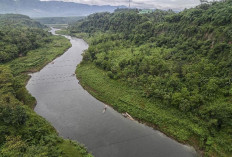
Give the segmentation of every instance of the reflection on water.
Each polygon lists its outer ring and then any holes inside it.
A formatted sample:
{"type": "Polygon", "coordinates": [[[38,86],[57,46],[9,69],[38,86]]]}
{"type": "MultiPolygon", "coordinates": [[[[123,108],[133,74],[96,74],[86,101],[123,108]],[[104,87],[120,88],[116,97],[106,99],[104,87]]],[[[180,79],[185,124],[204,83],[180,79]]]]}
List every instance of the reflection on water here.
{"type": "Polygon", "coordinates": [[[79,85],[74,73],[77,65],[82,59],[81,53],[89,47],[83,40],[75,38],[67,37],[72,44],[72,47],[64,54],[49,64],[39,72],[33,74],[27,85],[27,88],[32,95],[37,99],[37,104],[35,111],[40,115],[48,120],[57,130],[61,136],[78,141],[86,145],[89,151],[93,153],[94,156],[99,157],[177,157],[192,157],[197,155],[194,150],[179,143],[167,137],[161,133],[135,121],[128,120],[108,106],[105,113],[102,112],[105,105],[94,98],[79,85]]]}

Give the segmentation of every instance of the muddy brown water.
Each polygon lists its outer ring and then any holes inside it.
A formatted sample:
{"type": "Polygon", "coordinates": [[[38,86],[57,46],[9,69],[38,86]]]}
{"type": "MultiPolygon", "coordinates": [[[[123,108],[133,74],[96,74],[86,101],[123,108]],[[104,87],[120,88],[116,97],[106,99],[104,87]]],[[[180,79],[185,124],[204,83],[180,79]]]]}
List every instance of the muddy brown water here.
{"type": "MultiPolygon", "coordinates": [[[[74,75],[77,65],[82,61],[82,52],[88,48],[88,44],[81,39],[65,36],[70,40],[72,47],[66,51],[63,55],[56,59],[51,63],[46,66],[40,71],[33,74],[27,85],[27,88],[32,95],[36,98],[37,104],[35,108],[35,112],[43,117],[53,125],[62,137],[72,139],[84,144],[95,157],[195,157],[197,155],[194,149],[188,146],[179,143],[160,132],[137,122],[125,118],[119,113],[114,110],[109,106],[103,115],[104,104],[96,99],[83,89],[74,75]]],[[[54,33],[56,29],[52,29],[52,33],[54,33]]]]}

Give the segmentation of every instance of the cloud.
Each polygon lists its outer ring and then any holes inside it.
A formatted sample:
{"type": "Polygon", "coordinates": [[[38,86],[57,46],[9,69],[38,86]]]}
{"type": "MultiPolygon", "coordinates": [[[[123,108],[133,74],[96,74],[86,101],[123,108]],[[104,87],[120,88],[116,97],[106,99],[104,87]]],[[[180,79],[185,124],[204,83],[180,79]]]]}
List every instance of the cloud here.
{"type": "MultiPolygon", "coordinates": [[[[167,9],[181,9],[190,8],[200,4],[200,1],[198,0],[131,0],[131,5],[132,7],[141,8],[150,8],[167,9]]],[[[73,2],[86,4],[93,5],[107,5],[118,6],[123,5],[128,6],[129,4],[129,0],[40,0],[43,1],[56,1],[73,2]]]]}

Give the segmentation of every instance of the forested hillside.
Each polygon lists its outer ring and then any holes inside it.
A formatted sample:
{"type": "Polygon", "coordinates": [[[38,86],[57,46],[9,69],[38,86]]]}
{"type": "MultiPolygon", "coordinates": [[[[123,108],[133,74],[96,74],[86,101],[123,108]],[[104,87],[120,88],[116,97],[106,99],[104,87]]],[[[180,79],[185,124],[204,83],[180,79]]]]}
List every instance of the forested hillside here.
{"type": "Polygon", "coordinates": [[[99,13],[91,15],[68,28],[71,34],[84,37],[90,42],[90,47],[84,54],[84,60],[77,70],[77,74],[84,86],[89,86],[92,93],[105,102],[110,103],[116,109],[122,112],[128,112],[141,121],[150,123],[169,135],[174,137],[180,141],[189,143],[202,150],[206,156],[230,156],[232,152],[232,71],[232,0],[228,0],[224,2],[213,2],[210,4],[203,4],[194,8],[185,10],[179,13],[157,10],[150,14],[138,14],[138,10],[117,10],[113,13],[99,13]],[[126,87],[121,89],[113,88],[113,84],[119,84],[126,87]],[[98,82],[104,80],[101,84],[95,86],[93,82],[98,82]],[[131,97],[137,92],[140,93],[135,97],[131,97]],[[110,78],[103,78],[105,74],[110,78]],[[121,91],[116,94],[117,90],[121,91]],[[96,73],[91,69],[95,69],[96,73]],[[128,92],[124,92],[125,88],[128,92]],[[123,93],[126,95],[119,95],[123,93]],[[165,114],[161,113],[163,110],[165,114]]]}
{"type": "Polygon", "coordinates": [[[80,157],[85,156],[90,156],[83,147],[74,142],[62,139],[57,133],[55,129],[43,118],[37,115],[33,110],[36,101],[27,91],[25,87],[26,82],[29,78],[28,73],[30,72],[37,71],[58,56],[64,53],[66,49],[70,47],[70,42],[63,37],[53,36],[41,28],[45,27],[29,18],[29,17],[21,15],[0,15],[0,136],[0,157],[28,157],[35,156],[39,157],[54,156],[71,156],[75,154],[80,157]]]}
{"type": "Polygon", "coordinates": [[[22,15],[10,14],[2,15],[0,13],[0,62],[4,62],[9,61],[20,56],[25,56],[29,50],[32,50],[37,48],[41,46],[45,43],[48,38],[49,33],[42,30],[45,26],[43,26],[39,23],[30,19],[29,17],[22,15]]]}

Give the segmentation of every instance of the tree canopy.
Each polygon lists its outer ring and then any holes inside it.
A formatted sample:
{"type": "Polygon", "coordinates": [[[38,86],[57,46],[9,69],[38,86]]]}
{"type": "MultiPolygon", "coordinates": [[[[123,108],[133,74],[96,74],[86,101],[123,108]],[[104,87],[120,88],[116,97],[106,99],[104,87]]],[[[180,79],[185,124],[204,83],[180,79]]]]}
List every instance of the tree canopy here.
{"type": "Polygon", "coordinates": [[[32,50],[37,48],[41,46],[45,42],[47,42],[48,33],[42,30],[41,28],[45,28],[45,26],[44,26],[39,23],[32,20],[28,17],[23,15],[11,14],[8,14],[4,15],[0,15],[0,63],[3,63],[11,60],[20,56],[25,56],[29,50],[32,50]]]}

